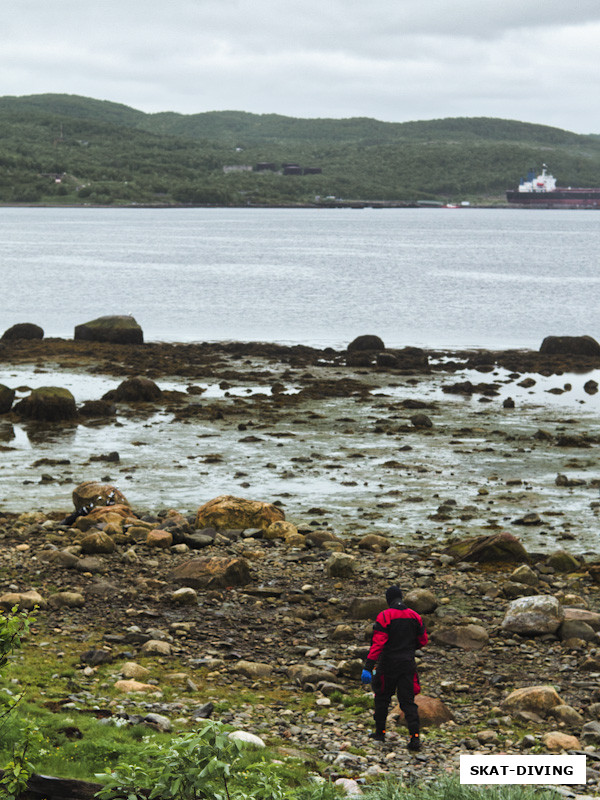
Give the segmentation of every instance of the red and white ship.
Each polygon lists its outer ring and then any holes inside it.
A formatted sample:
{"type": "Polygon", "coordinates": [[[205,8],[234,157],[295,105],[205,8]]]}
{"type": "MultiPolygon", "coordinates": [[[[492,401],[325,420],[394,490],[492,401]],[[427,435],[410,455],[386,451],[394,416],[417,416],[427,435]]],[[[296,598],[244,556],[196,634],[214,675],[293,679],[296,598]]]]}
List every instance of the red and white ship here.
{"type": "Polygon", "coordinates": [[[555,178],[547,170],[545,163],[542,168],[542,173],[536,176],[534,172],[530,170],[526,178],[522,179],[517,190],[507,190],[506,196],[509,203],[526,207],[543,208],[600,208],[600,188],[585,188],[557,187],[555,178]]]}

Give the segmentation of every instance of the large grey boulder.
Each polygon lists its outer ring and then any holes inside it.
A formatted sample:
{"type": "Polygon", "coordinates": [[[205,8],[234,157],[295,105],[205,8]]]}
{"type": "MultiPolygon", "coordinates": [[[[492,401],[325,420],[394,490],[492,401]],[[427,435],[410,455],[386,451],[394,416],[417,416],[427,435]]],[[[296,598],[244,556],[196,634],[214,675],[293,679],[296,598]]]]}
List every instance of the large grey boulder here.
{"type": "Polygon", "coordinates": [[[509,606],[502,624],[502,629],[507,631],[524,635],[533,635],[552,634],[556,633],[564,619],[564,611],[558,600],[550,595],[538,595],[530,597],[522,597],[512,601],[509,606]]]}
{"type": "Polygon", "coordinates": [[[74,330],[74,340],[105,342],[119,344],[142,344],[144,340],[142,328],[131,315],[114,315],[112,316],[103,316],[96,319],[76,326],[74,330]]]}

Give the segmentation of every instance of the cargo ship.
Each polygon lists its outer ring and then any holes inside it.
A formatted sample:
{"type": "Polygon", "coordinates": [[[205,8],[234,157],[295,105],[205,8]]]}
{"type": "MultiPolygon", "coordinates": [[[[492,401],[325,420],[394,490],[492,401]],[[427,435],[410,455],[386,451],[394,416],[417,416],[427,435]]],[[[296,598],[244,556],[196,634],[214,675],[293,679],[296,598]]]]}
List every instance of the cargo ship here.
{"type": "Polygon", "coordinates": [[[557,187],[556,180],[544,164],[542,168],[542,173],[536,176],[534,171],[530,170],[526,178],[522,178],[518,190],[508,190],[505,195],[509,203],[525,207],[542,208],[600,208],[600,188],[585,188],[557,187]]]}

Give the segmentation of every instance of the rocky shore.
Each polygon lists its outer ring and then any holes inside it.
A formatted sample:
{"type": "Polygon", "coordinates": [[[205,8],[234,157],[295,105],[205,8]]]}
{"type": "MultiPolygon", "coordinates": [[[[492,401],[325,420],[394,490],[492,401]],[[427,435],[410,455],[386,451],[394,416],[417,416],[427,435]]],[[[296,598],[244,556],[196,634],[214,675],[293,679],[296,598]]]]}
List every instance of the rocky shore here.
{"type": "MultiPolygon", "coordinates": [[[[523,394],[547,379],[555,397],[586,381],[583,398],[594,402],[593,370],[600,369],[599,356],[513,351],[424,352],[414,348],[335,351],[252,343],[115,345],[90,341],[17,340],[0,342],[0,360],[5,369],[28,367],[50,374],[56,388],[64,371],[115,378],[113,393],[80,402],[63,419],[45,418],[17,397],[0,419],[0,428],[22,427],[36,447],[74,428],[108,431],[161,411],[173,428],[210,434],[213,461],[230,476],[228,507],[221,516],[205,516],[209,497],[199,480],[195,508],[137,503],[136,487],[153,476],[133,463],[91,493],[105,499],[71,520],[70,491],[84,481],[99,481],[122,462],[122,454],[90,453],[86,461],[61,464],[58,457],[31,466],[35,489],[53,488],[53,505],[40,511],[5,511],[0,518],[0,604],[39,605],[39,633],[50,650],[76,668],[76,677],[57,684],[46,701],[61,711],[97,711],[100,725],[139,721],[172,730],[210,715],[237,725],[337,776],[366,777],[390,771],[408,781],[455,770],[463,752],[586,752],[591,795],[600,788],[600,588],[597,550],[598,426],[590,416],[569,414],[539,400],[528,404],[523,394]],[[358,683],[372,622],[388,584],[399,583],[425,620],[433,640],[420,656],[425,748],[416,758],[404,750],[405,733],[392,712],[389,741],[382,747],[369,743],[370,699],[358,683]],[[247,445],[260,449],[280,445],[279,479],[290,486],[289,496],[267,493],[240,455],[247,445]],[[327,507],[305,503],[294,482],[299,472],[316,470],[330,482],[327,507]],[[353,482],[360,501],[336,504],[330,487],[353,482]],[[241,461],[218,450],[226,436],[235,436],[241,461]],[[222,396],[207,399],[204,384],[220,384],[222,396]],[[365,504],[364,473],[370,473],[372,505],[365,504]],[[183,389],[161,389],[160,384],[177,378],[183,389]],[[254,386],[247,398],[229,389],[254,386]],[[262,503],[252,511],[241,497],[262,503]],[[320,457],[312,443],[323,441],[320,457]]],[[[2,449],[7,460],[19,456],[7,435],[2,449]]],[[[75,514],[90,503],[75,493],[75,514]]]]}

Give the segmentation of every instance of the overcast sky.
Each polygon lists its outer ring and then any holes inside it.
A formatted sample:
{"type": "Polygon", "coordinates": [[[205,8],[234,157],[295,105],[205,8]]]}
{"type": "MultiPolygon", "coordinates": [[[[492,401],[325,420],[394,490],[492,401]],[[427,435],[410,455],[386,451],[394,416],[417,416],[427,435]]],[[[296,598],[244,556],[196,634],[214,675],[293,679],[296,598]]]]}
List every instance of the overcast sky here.
{"type": "Polygon", "coordinates": [[[0,95],[24,95],[50,92],[76,94],[123,103],[148,112],[169,110],[185,113],[230,109],[305,117],[340,117],[366,116],[388,121],[420,120],[456,116],[489,116],[553,125],[581,133],[600,133],[600,0],[1,0],[0,95]]]}

